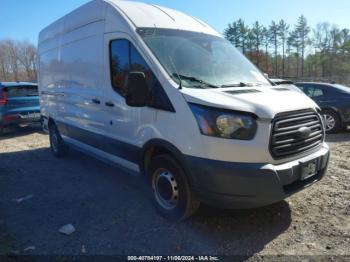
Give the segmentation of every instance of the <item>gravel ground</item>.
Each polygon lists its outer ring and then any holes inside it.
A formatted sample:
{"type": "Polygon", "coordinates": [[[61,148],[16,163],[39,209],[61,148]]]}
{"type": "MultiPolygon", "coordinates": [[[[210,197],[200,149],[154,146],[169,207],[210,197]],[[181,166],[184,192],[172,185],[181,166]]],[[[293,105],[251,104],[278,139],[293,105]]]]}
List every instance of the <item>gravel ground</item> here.
{"type": "Polygon", "coordinates": [[[58,255],[101,254],[107,255],[164,254],[177,255],[181,254],[242,255],[256,259],[272,255],[310,255],[343,260],[350,259],[350,190],[350,132],[327,137],[332,153],[328,174],[322,181],[282,202],[262,208],[249,210],[222,210],[203,206],[195,216],[187,221],[175,224],[169,223],[158,216],[150,203],[145,185],[140,177],[128,176],[124,172],[73,150],[69,157],[64,159],[57,159],[52,156],[48,147],[48,137],[40,132],[37,128],[28,127],[13,131],[0,138],[0,254],[54,254],[58,255]],[[76,231],[68,236],[58,233],[60,226],[70,223],[75,226],[76,231]],[[16,199],[26,197],[21,203],[17,203],[16,199]]]}

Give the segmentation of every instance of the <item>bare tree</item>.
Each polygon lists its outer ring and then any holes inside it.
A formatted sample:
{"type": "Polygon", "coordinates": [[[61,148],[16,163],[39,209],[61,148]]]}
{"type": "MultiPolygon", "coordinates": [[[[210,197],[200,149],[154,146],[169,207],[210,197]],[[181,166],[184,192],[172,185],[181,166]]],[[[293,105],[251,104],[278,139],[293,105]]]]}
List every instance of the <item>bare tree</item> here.
{"type": "Polygon", "coordinates": [[[18,51],[17,52],[17,58],[19,62],[24,68],[28,79],[34,79],[36,75],[36,67],[35,63],[36,57],[36,50],[35,46],[25,41],[17,43],[17,47],[18,51]]]}
{"type": "Polygon", "coordinates": [[[7,80],[8,70],[8,61],[6,51],[6,47],[4,43],[0,42],[0,80],[6,81],[7,80]]]}
{"type": "Polygon", "coordinates": [[[17,41],[9,39],[0,41],[0,81],[36,81],[36,47],[32,44],[27,41],[17,41]]]}
{"type": "Polygon", "coordinates": [[[326,72],[326,64],[327,58],[330,48],[331,41],[330,30],[330,24],[328,23],[318,23],[315,28],[313,32],[314,34],[314,42],[315,48],[319,50],[320,55],[321,65],[321,76],[325,78],[326,72]]]}
{"type": "Polygon", "coordinates": [[[14,81],[19,81],[18,74],[19,74],[18,65],[18,51],[16,43],[14,40],[6,40],[5,43],[7,47],[6,49],[8,54],[9,60],[10,65],[12,73],[13,73],[14,81]]]}

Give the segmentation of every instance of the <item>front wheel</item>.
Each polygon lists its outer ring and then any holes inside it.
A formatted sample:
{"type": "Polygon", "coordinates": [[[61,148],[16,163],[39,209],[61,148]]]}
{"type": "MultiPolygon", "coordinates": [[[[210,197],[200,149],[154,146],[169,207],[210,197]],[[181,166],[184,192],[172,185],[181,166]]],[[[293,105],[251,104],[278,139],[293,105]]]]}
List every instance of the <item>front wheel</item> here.
{"type": "Polygon", "coordinates": [[[49,125],[49,131],[50,147],[52,152],[55,157],[60,158],[61,158],[67,155],[68,151],[68,147],[64,142],[60,134],[58,129],[54,123],[53,123],[49,125]]]}
{"type": "Polygon", "coordinates": [[[325,110],[320,114],[322,114],[324,122],[325,128],[326,133],[332,134],[330,133],[336,133],[340,130],[342,126],[341,121],[337,113],[331,110],[325,110]]]}
{"type": "Polygon", "coordinates": [[[151,183],[153,195],[152,198],[156,209],[161,216],[171,221],[179,221],[187,218],[196,212],[200,204],[199,200],[196,197],[191,188],[186,175],[184,171],[177,161],[169,155],[160,155],[153,158],[148,169],[148,175],[151,183]]]}

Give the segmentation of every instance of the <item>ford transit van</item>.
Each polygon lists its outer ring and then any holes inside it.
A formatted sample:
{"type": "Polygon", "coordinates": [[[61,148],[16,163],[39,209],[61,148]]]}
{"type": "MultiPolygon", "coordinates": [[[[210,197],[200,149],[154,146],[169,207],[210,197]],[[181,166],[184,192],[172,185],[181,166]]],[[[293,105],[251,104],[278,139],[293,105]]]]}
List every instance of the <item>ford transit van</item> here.
{"type": "Polygon", "coordinates": [[[69,146],[124,168],[132,173],[146,177],[152,190],[154,205],[161,215],[170,220],[185,219],[195,212],[201,202],[224,208],[252,208],[275,203],[313,184],[324,176],[329,158],[329,150],[325,142],[324,129],[318,106],[304,94],[287,89],[275,88],[258,69],[216,31],[203,21],[168,8],[129,1],[107,0],[95,0],[81,7],[50,25],[41,32],[39,38],[39,81],[41,112],[45,127],[49,132],[51,150],[56,157],[66,156],[69,146]]]}

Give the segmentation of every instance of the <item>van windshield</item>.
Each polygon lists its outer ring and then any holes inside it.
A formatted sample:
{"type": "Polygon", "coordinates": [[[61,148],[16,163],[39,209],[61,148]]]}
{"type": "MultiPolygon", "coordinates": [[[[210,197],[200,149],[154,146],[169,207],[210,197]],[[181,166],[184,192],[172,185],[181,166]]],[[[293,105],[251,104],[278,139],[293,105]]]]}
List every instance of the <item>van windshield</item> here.
{"type": "Polygon", "coordinates": [[[270,83],[256,67],[228,41],[222,38],[215,36],[201,33],[169,29],[139,28],[138,32],[145,42],[174,81],[179,82],[179,76],[183,86],[193,88],[204,88],[227,87],[243,86],[264,85],[271,85],[270,83]]]}

